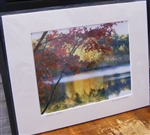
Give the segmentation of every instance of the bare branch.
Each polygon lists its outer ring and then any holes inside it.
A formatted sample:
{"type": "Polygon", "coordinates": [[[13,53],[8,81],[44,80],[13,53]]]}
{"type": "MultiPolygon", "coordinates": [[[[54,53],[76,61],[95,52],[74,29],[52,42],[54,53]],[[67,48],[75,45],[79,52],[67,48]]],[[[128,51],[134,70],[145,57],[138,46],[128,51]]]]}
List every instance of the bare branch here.
{"type": "Polygon", "coordinates": [[[41,45],[44,38],[48,32],[49,31],[45,31],[42,35],[37,45],[34,49],[34,54],[36,52],[41,45]]]}

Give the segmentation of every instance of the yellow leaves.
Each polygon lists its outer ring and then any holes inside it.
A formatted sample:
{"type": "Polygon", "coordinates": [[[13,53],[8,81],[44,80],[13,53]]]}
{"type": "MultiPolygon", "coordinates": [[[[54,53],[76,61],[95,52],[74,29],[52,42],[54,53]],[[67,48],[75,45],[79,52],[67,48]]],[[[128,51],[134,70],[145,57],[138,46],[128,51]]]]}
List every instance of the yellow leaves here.
{"type": "Polygon", "coordinates": [[[88,62],[97,61],[99,58],[99,53],[96,51],[90,51],[88,52],[83,54],[82,58],[84,59],[82,60],[87,60],[88,62]]]}
{"type": "Polygon", "coordinates": [[[86,94],[89,95],[91,91],[92,90],[96,90],[94,91],[105,89],[109,88],[108,87],[108,82],[104,81],[105,79],[105,77],[100,77],[96,78],[90,78],[82,80],[77,80],[73,82],[67,82],[65,88],[66,86],[66,91],[67,97],[72,98],[74,98],[74,95],[77,93],[80,97],[86,94]]]}
{"type": "Polygon", "coordinates": [[[123,52],[124,50],[125,52],[125,45],[124,44],[119,47],[119,51],[123,52]]]}
{"type": "Polygon", "coordinates": [[[68,106],[74,106],[75,105],[75,101],[69,98],[65,99],[65,104],[68,106]]]}
{"type": "Polygon", "coordinates": [[[126,83],[126,81],[123,77],[120,81],[122,84],[126,83]]]}
{"type": "Polygon", "coordinates": [[[85,50],[83,50],[80,48],[79,48],[75,51],[74,55],[76,55],[80,56],[80,59],[84,61],[90,62],[95,61],[99,61],[102,54],[101,52],[95,51],[97,50],[85,52],[85,50]]]}
{"type": "Polygon", "coordinates": [[[78,44],[81,40],[82,42],[82,38],[78,37],[76,37],[76,39],[78,42],[78,44]]]}
{"type": "Polygon", "coordinates": [[[35,48],[38,42],[38,41],[34,39],[33,41],[32,39],[32,44],[33,48],[35,48]]]}
{"type": "Polygon", "coordinates": [[[126,40],[127,39],[127,35],[123,35],[119,37],[123,40],[126,40]]]}
{"type": "Polygon", "coordinates": [[[113,80],[111,80],[110,83],[111,86],[114,86],[115,85],[115,81],[113,80]]]}

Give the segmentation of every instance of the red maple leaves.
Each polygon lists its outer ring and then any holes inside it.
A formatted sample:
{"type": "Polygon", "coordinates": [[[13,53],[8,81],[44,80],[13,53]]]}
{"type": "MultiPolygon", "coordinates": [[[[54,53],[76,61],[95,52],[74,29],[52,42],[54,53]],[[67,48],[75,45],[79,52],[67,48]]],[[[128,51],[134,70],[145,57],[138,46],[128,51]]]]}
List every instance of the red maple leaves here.
{"type": "MultiPolygon", "coordinates": [[[[82,52],[87,53],[91,51],[96,51],[103,54],[103,55],[110,54],[112,50],[110,44],[112,41],[112,33],[115,33],[115,30],[113,28],[114,25],[117,25],[116,21],[115,23],[110,23],[93,26],[76,27],[62,30],[57,30],[44,32],[41,38],[42,39],[37,39],[38,41],[37,46],[33,42],[34,54],[35,64],[37,79],[38,86],[40,98],[41,103],[45,102],[44,99],[45,93],[42,91],[45,89],[50,90],[51,88],[51,84],[55,82],[53,82],[53,77],[57,77],[59,79],[56,83],[57,86],[62,77],[62,74],[66,72],[72,73],[73,75],[79,73],[83,70],[91,69],[96,67],[99,63],[96,61],[91,61],[83,60],[81,55],[83,55],[82,52]]],[[[55,91],[56,87],[51,91],[55,91]]]]}

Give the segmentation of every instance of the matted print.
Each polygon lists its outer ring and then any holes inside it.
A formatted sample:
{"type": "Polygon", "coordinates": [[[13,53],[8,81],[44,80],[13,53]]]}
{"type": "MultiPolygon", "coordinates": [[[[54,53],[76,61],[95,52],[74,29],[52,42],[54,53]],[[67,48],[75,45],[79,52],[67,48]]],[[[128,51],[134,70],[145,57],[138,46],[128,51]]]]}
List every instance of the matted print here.
{"type": "Polygon", "coordinates": [[[3,46],[0,46],[4,55],[3,62],[5,71],[2,74],[6,96],[13,135],[27,135],[38,134],[42,132],[50,131],[78,124],[128,111],[149,105],[149,71],[148,56],[147,9],[146,0],[142,1],[137,1],[122,3],[104,4],[99,3],[87,6],[82,5],[64,8],[39,10],[23,12],[14,12],[10,14],[0,15],[2,27],[2,37],[3,46]]]}
{"type": "Polygon", "coordinates": [[[131,94],[130,66],[130,51],[129,47],[130,45],[129,38],[128,25],[128,21],[120,21],[118,22],[112,22],[101,24],[68,28],[32,33],[32,44],[33,48],[38,90],[39,98],[39,102],[42,115],[43,114],[54,112],[67,109],[78,106],[85,105],[91,103],[107,100],[124,96],[131,94]]]}

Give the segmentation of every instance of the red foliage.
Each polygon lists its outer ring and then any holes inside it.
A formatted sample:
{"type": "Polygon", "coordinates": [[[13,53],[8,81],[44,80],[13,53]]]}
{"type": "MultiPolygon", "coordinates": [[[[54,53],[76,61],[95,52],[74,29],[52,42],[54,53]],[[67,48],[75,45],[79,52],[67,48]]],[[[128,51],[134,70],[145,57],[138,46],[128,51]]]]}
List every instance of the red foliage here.
{"type": "MultiPolygon", "coordinates": [[[[109,54],[112,50],[111,46],[110,48],[110,44],[112,41],[112,33],[115,33],[115,30],[113,29],[113,25],[117,25],[117,23],[109,23],[105,24],[102,24],[96,27],[76,27],[65,30],[68,32],[64,32],[57,30],[51,31],[46,35],[41,44],[38,48],[34,53],[35,64],[37,79],[38,87],[40,92],[39,93],[40,101],[41,103],[45,103],[44,97],[45,97],[43,90],[44,89],[51,90],[51,83],[54,83],[52,78],[57,76],[57,73],[62,74],[65,72],[73,72],[73,75],[76,74],[80,73],[81,69],[85,69],[83,70],[95,68],[97,66],[97,62],[95,61],[88,62],[80,59],[80,55],[75,55],[76,50],[80,47],[86,52],[95,50],[104,54],[109,54]],[[98,42],[102,39],[103,39],[103,43],[98,42]],[[47,82],[49,83],[44,83],[47,82]]],[[[36,47],[35,42],[33,45],[34,49],[36,47]]],[[[61,78],[58,77],[60,80],[61,78]]],[[[40,41],[40,39],[37,40],[40,41]]]]}
{"type": "Polygon", "coordinates": [[[39,89],[40,88],[43,88],[45,85],[43,81],[40,81],[38,84],[39,89]]]}

